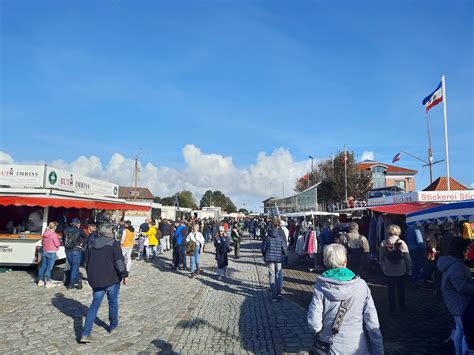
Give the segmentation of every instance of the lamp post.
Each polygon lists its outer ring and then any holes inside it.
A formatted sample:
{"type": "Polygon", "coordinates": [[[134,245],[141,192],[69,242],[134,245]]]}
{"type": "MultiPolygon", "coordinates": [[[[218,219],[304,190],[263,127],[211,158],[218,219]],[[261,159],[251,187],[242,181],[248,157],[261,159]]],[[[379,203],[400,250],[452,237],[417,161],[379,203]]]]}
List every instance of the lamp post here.
{"type": "MultiPolygon", "coordinates": [[[[308,157],[311,159],[311,171],[310,178],[313,174],[313,157],[309,155],[308,157]]],[[[310,184],[309,181],[311,179],[308,179],[308,188],[310,184]]]]}

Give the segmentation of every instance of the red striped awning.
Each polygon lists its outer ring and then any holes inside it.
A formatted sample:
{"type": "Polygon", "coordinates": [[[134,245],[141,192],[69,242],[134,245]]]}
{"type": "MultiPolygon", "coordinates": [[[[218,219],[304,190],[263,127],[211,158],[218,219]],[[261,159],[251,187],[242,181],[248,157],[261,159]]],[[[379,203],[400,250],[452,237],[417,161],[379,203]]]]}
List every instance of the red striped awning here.
{"type": "Polygon", "coordinates": [[[435,207],[441,204],[436,203],[412,202],[410,203],[405,203],[385,205],[375,206],[368,207],[370,210],[383,213],[396,214],[404,215],[422,210],[429,208],[435,207]]]}
{"type": "Polygon", "coordinates": [[[11,205],[16,206],[27,206],[54,207],[95,209],[116,210],[126,210],[145,211],[149,211],[151,207],[146,206],[120,202],[110,202],[90,200],[75,199],[51,197],[18,196],[0,196],[0,205],[7,206],[11,205]]]}

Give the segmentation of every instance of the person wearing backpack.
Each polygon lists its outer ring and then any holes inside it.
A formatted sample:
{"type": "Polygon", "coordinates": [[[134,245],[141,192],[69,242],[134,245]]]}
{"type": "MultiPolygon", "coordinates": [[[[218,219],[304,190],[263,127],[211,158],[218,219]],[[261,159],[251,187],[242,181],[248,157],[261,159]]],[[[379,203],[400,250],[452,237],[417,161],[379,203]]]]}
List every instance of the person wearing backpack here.
{"type": "Polygon", "coordinates": [[[352,270],[361,275],[366,274],[368,270],[369,259],[369,244],[367,238],[359,233],[359,225],[355,222],[350,222],[348,226],[347,241],[348,261],[348,267],[352,270]]]}
{"type": "Polygon", "coordinates": [[[397,312],[396,301],[396,294],[398,294],[398,303],[401,310],[406,310],[405,297],[405,275],[411,275],[412,269],[412,264],[408,248],[405,242],[400,239],[401,231],[399,226],[392,224],[387,227],[387,235],[386,239],[382,241],[379,252],[379,261],[382,271],[386,277],[387,282],[389,303],[391,313],[394,314],[397,312]]]}
{"type": "Polygon", "coordinates": [[[80,278],[79,269],[81,261],[81,254],[83,249],[86,245],[87,241],[80,228],[80,220],[77,218],[73,218],[69,227],[65,228],[63,235],[63,242],[66,254],[66,258],[70,268],[67,272],[65,285],[67,289],[77,288],[82,289],[82,282],[80,282],[80,278]]]}

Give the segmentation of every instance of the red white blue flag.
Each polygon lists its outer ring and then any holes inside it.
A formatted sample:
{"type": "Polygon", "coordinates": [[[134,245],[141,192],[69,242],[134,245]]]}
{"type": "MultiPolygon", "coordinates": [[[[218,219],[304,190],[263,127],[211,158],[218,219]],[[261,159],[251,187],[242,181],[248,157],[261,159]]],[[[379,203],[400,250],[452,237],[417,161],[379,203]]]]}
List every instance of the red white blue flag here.
{"type": "Polygon", "coordinates": [[[399,153],[395,155],[392,161],[392,163],[394,163],[400,160],[400,153],[399,153]]]}
{"type": "Polygon", "coordinates": [[[427,113],[433,106],[434,106],[443,101],[442,83],[440,82],[438,86],[431,94],[424,98],[425,99],[421,102],[425,107],[427,113]]]}

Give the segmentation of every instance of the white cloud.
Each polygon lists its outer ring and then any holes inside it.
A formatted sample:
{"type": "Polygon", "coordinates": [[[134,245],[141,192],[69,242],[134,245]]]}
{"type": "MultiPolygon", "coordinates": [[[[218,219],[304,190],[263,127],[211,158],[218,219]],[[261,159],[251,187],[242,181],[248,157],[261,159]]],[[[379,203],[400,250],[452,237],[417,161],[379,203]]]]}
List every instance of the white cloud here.
{"type": "Polygon", "coordinates": [[[372,151],[363,151],[361,158],[361,161],[366,160],[375,160],[375,153],[372,151]]]}
{"type": "Polygon", "coordinates": [[[474,182],[470,184],[470,188],[473,189],[474,189],[474,182]]]}
{"type": "MultiPolygon", "coordinates": [[[[261,207],[261,201],[270,196],[282,196],[283,188],[286,195],[293,192],[295,180],[305,174],[309,169],[309,160],[295,161],[289,151],[283,148],[277,148],[270,154],[263,152],[259,153],[254,164],[241,168],[235,166],[232,157],[218,154],[205,154],[195,145],[186,145],[182,150],[185,165],[183,169],[177,169],[164,166],[157,166],[151,163],[140,165],[140,185],[149,188],[157,196],[168,196],[185,189],[193,192],[198,203],[201,196],[207,190],[220,190],[231,198],[239,209],[245,203],[246,208],[255,210],[261,207]]],[[[118,153],[114,153],[108,162],[103,164],[100,158],[93,156],[81,156],[69,163],[62,160],[57,160],[49,163],[53,166],[92,177],[124,185],[130,185],[132,181],[135,161],[118,153]]],[[[11,163],[15,160],[8,154],[0,152],[0,162],[11,163]]]]}
{"type": "Polygon", "coordinates": [[[14,161],[14,159],[8,154],[4,152],[0,151],[0,163],[7,164],[12,164],[14,161]]]}

